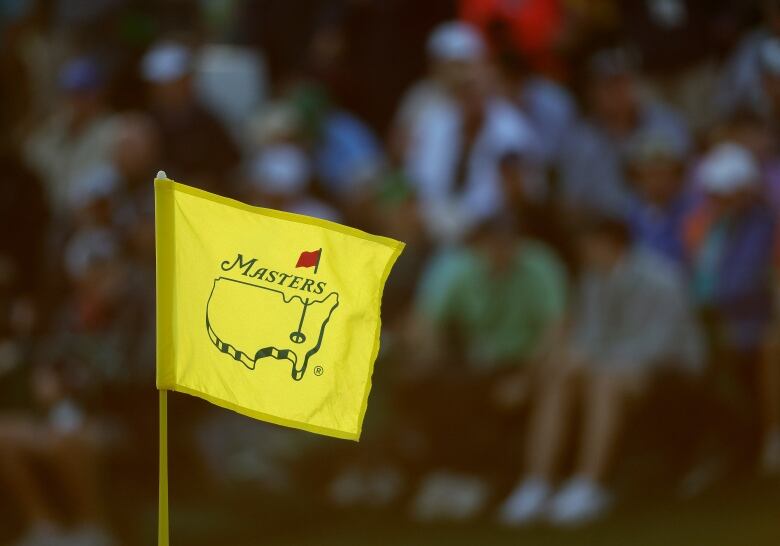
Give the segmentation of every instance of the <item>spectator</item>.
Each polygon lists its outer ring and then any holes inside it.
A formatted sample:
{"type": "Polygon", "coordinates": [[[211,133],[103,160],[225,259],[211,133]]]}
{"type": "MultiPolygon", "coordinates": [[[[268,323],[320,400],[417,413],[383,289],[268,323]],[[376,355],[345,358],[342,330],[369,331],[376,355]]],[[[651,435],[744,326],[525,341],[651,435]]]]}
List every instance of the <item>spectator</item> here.
{"type": "Polygon", "coordinates": [[[345,207],[349,207],[366,192],[367,186],[378,173],[383,161],[383,153],[373,133],[362,121],[332,103],[322,88],[315,84],[308,83],[299,85],[293,88],[288,97],[289,102],[296,114],[299,131],[297,135],[302,146],[310,152],[315,173],[326,193],[345,207]]]}
{"type": "Polygon", "coordinates": [[[105,191],[113,201],[107,225],[122,235],[125,243],[143,245],[142,239],[152,237],[151,241],[145,241],[153,246],[153,233],[141,234],[142,226],[153,227],[153,178],[155,170],[159,165],[161,145],[156,125],[147,115],[139,113],[128,113],[117,116],[116,134],[109,155],[104,162],[95,164],[82,173],[70,196],[74,212],[82,205],[84,197],[92,197],[92,191],[105,191]]]}
{"type": "Polygon", "coordinates": [[[711,100],[701,99],[711,96],[710,90],[717,84],[720,60],[734,36],[744,25],[744,16],[750,13],[752,5],[726,0],[677,0],[657,2],[644,0],[625,0],[614,4],[620,10],[624,34],[642,59],[642,67],[652,91],[683,114],[692,127],[705,129],[718,119],[721,113],[713,105],[711,100]]]}
{"type": "Polygon", "coordinates": [[[428,109],[430,105],[446,101],[451,89],[458,86],[460,81],[474,70],[475,66],[485,61],[486,48],[481,36],[476,29],[469,25],[457,22],[449,22],[440,25],[430,34],[427,44],[427,52],[430,66],[427,76],[412,86],[401,99],[391,136],[393,151],[404,151],[408,148],[410,135],[412,128],[420,114],[428,109]]]}
{"type": "Polygon", "coordinates": [[[724,121],[718,135],[719,139],[729,141],[739,145],[749,151],[757,162],[761,171],[761,186],[758,190],[762,197],[776,214],[780,213],[780,143],[771,121],[757,113],[747,110],[740,110],[724,121]]]}
{"type": "MultiPolygon", "coordinates": [[[[505,100],[492,94],[489,89],[484,64],[470,63],[463,66],[458,82],[451,88],[446,99],[426,102],[426,108],[421,108],[410,133],[405,158],[407,174],[417,189],[427,230],[434,239],[441,242],[459,241],[478,222],[499,212],[501,205],[500,159],[509,153],[517,153],[531,160],[539,158],[533,130],[522,114],[505,100]]],[[[463,40],[467,29],[458,27],[463,40]]]]}
{"type": "MultiPolygon", "coordinates": [[[[423,275],[415,305],[415,319],[409,323],[416,357],[412,371],[418,378],[406,387],[403,408],[416,408],[414,420],[421,421],[436,467],[458,469],[463,471],[486,470],[486,452],[503,453],[507,448],[505,439],[510,430],[518,430],[518,417],[508,410],[521,402],[530,366],[561,321],[566,299],[565,275],[556,258],[543,246],[531,240],[517,240],[513,217],[503,216],[482,223],[467,245],[446,250],[434,259],[423,275]],[[456,437],[441,425],[444,413],[469,429],[460,428],[456,437]],[[490,449],[498,441],[503,447],[490,449]],[[456,407],[447,401],[459,400],[456,407]]],[[[423,483],[415,502],[415,513],[422,518],[449,512],[459,502],[457,493],[451,498],[436,494],[442,482],[433,474],[423,483]]],[[[491,463],[489,474],[497,469],[491,463]]]]}
{"type": "Polygon", "coordinates": [[[780,36],[780,3],[775,0],[763,0],[763,25],[744,36],[725,64],[715,95],[715,101],[714,108],[722,114],[727,116],[743,108],[749,108],[759,112],[767,106],[767,98],[762,83],[762,60],[764,44],[767,40],[780,36]]]}
{"type": "Polygon", "coordinates": [[[775,241],[776,223],[773,214],[761,196],[761,174],[755,158],[743,148],[732,143],[725,143],[716,147],[702,160],[697,177],[708,197],[692,215],[686,226],[686,242],[693,282],[692,291],[705,325],[713,361],[711,365],[717,380],[731,387],[726,394],[731,407],[733,428],[726,431],[732,438],[740,438],[738,454],[752,463],[757,453],[762,419],[760,401],[765,398],[761,386],[764,382],[760,369],[760,352],[771,316],[771,270],[775,241]]]}
{"type": "Polygon", "coordinates": [[[637,136],[628,153],[627,164],[628,176],[631,186],[630,204],[628,218],[634,239],[639,246],[671,261],[682,267],[685,263],[685,252],[683,238],[683,226],[694,204],[695,198],[692,192],[686,186],[686,170],[684,150],[676,147],[674,142],[661,135],[647,133],[637,136]]]}
{"type": "Polygon", "coordinates": [[[80,174],[89,167],[108,158],[116,129],[116,120],[107,113],[103,99],[103,77],[96,62],[88,58],[76,58],[67,62],[61,71],[59,84],[65,103],[61,109],[34,131],[27,145],[27,152],[30,163],[40,174],[46,187],[50,207],[57,218],[61,218],[67,213],[68,197],[80,174]]]}
{"type": "Polygon", "coordinates": [[[162,147],[162,154],[168,163],[166,170],[174,178],[186,180],[188,184],[211,190],[217,190],[224,185],[225,177],[238,165],[240,153],[231,137],[219,121],[200,104],[194,92],[192,76],[192,54],[189,48],[177,42],[164,41],[157,44],[147,52],[142,63],[142,74],[149,86],[149,106],[151,114],[158,125],[162,147]]]}
{"type": "Polygon", "coordinates": [[[694,213],[687,226],[687,244],[693,270],[694,292],[699,305],[717,312],[724,342],[731,348],[742,350],[755,349],[769,314],[769,271],[773,247],[774,218],[760,196],[760,172],[756,161],[745,149],[734,144],[726,143],[717,147],[703,160],[698,173],[698,178],[709,199],[694,213]]]}
{"type": "Polygon", "coordinates": [[[547,329],[560,317],[565,299],[564,275],[556,258],[542,245],[530,239],[518,241],[514,233],[515,223],[511,217],[502,216],[485,221],[472,237],[472,243],[462,248],[443,251],[429,266],[421,282],[416,307],[432,331],[425,330],[429,340],[439,340],[437,352],[449,345],[441,338],[450,324],[462,333],[464,343],[462,357],[471,367],[490,369],[505,363],[527,360],[532,357],[547,329]],[[493,322],[492,316],[504,317],[501,321],[493,322]]]}
{"type": "MultiPolygon", "coordinates": [[[[760,163],[764,185],[762,192],[777,219],[780,212],[780,149],[777,138],[777,128],[780,121],[780,39],[772,37],[764,41],[761,50],[761,59],[763,71],[763,85],[768,101],[764,112],[738,111],[728,122],[728,136],[752,152],[760,163]]],[[[764,342],[761,371],[765,429],[762,462],[765,473],[780,473],[780,368],[777,364],[780,360],[780,348],[773,334],[780,325],[778,318],[779,305],[777,298],[778,283],[777,274],[777,256],[775,256],[773,280],[775,296],[772,324],[764,342]]]]}
{"type": "Polygon", "coordinates": [[[643,133],[663,134],[678,149],[686,153],[690,142],[688,131],[681,119],[665,106],[641,97],[639,86],[639,75],[630,52],[623,48],[599,51],[589,60],[587,82],[587,117],[572,130],[563,146],[560,167],[562,197],[569,210],[624,215],[628,209],[629,194],[623,171],[623,162],[632,139],[643,133]]]}
{"type": "Polygon", "coordinates": [[[764,118],[769,125],[775,130],[780,122],[780,37],[772,37],[764,40],[761,44],[759,55],[761,74],[761,92],[764,99],[751,109],[749,104],[743,106],[764,118]]]}
{"type": "Polygon", "coordinates": [[[528,164],[527,160],[515,153],[509,153],[500,160],[500,171],[504,202],[510,212],[515,214],[522,233],[529,237],[543,242],[556,252],[570,272],[576,271],[577,262],[568,227],[563,220],[559,204],[552,194],[548,193],[541,195],[535,189],[539,171],[528,164]]]}
{"type": "Polygon", "coordinates": [[[696,323],[680,276],[667,262],[631,246],[629,227],[620,220],[603,218],[586,225],[579,235],[578,247],[582,255],[584,271],[578,291],[577,303],[569,332],[540,370],[541,386],[535,402],[527,448],[525,478],[501,508],[501,519],[508,524],[525,524],[544,516],[556,524],[582,523],[600,517],[611,504],[606,482],[621,433],[625,428],[629,412],[646,394],[654,374],[664,368],[696,371],[701,361],[701,350],[696,323]],[[573,404],[582,398],[582,432],[573,475],[554,495],[553,480],[559,465],[573,404]]]}
{"type": "Polygon", "coordinates": [[[154,221],[153,176],[158,163],[160,145],[156,126],[148,116],[138,113],[118,115],[115,141],[107,161],[93,166],[82,175],[71,196],[73,232],[65,239],[66,261],[82,254],[80,241],[109,241],[121,249],[125,289],[134,295],[127,297],[133,304],[128,306],[123,326],[127,328],[127,336],[133,340],[123,354],[125,378],[143,382],[150,380],[152,372],[150,365],[154,358],[154,323],[149,317],[154,305],[154,221]]]}
{"type": "Polygon", "coordinates": [[[537,134],[540,142],[539,146],[544,159],[551,162],[559,160],[562,143],[568,131],[574,124],[577,115],[576,106],[569,92],[554,81],[532,72],[521,57],[510,52],[505,52],[498,56],[497,64],[507,96],[527,117],[537,134]]]}

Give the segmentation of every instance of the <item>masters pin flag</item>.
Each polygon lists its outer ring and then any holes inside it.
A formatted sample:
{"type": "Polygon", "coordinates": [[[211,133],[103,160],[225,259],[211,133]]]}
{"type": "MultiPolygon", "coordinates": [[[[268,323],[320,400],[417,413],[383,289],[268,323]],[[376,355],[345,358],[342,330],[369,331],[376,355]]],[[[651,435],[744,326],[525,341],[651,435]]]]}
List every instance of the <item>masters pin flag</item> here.
{"type": "Polygon", "coordinates": [[[384,284],[395,261],[404,247],[403,243],[324,220],[268,209],[258,208],[171,181],[161,172],[155,182],[155,203],[157,263],[157,387],[161,392],[160,498],[160,544],[167,544],[166,390],[190,394],[245,415],[276,424],[358,441],[370,391],[373,363],[379,350],[380,306],[384,284]]]}

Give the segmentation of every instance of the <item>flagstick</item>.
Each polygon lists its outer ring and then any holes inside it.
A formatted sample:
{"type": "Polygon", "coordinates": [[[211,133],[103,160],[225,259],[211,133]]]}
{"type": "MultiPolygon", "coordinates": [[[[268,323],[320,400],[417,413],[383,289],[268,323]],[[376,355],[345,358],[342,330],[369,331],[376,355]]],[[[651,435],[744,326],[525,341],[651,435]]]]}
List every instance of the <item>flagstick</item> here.
{"type": "MultiPolygon", "coordinates": [[[[297,333],[300,334],[302,333],[302,328],[307,308],[309,304],[309,298],[307,297],[303,303],[303,307],[302,312],[300,319],[298,328],[297,333]]],[[[301,339],[303,338],[298,338],[301,339]]]]}
{"type": "Polygon", "coordinates": [[[168,475],[167,452],[167,390],[159,390],[159,483],[158,500],[159,504],[158,509],[158,546],[169,546],[169,523],[168,500],[168,475]]]}
{"type": "MultiPolygon", "coordinates": [[[[290,335],[297,334],[302,334],[302,328],[307,308],[309,304],[309,298],[307,297],[303,303],[303,307],[297,331],[290,335]]],[[[316,264],[315,262],[314,274],[318,273],[317,272],[320,260],[321,260],[322,248],[318,250],[318,256],[316,264]]],[[[303,341],[303,337],[299,335],[298,337],[298,341],[293,340],[297,343],[303,341]]]]}

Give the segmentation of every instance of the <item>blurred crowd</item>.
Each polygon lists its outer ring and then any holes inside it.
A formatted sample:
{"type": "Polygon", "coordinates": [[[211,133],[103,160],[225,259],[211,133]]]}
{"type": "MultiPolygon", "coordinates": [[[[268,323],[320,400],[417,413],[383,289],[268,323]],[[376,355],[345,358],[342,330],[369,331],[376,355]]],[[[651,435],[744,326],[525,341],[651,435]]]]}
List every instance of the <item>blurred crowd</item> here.
{"type": "Polygon", "coordinates": [[[780,292],[777,227],[780,202],[780,1],[673,0],[476,0],[416,2],[412,0],[200,0],[17,0],[0,3],[0,478],[0,540],[20,545],[108,545],[139,540],[134,523],[153,501],[155,472],[153,177],[160,168],[175,180],[253,204],[333,220],[407,242],[384,294],[383,340],[361,449],[343,447],[190,403],[173,414],[172,452],[185,452],[193,496],[224,492],[315,496],[334,506],[394,506],[421,520],[491,517],[508,526],[544,521],[564,526],[596,520],[655,477],[677,495],[694,495],[724,480],[780,472],[780,292]],[[622,477],[634,460],[652,469],[622,477]]]}

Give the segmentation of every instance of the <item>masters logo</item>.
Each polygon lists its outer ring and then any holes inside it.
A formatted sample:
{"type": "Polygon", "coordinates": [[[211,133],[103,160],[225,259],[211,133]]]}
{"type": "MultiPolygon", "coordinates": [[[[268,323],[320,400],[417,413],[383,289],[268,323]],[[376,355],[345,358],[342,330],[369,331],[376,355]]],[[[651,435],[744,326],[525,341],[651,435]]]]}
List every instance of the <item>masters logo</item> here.
{"type": "MultiPolygon", "coordinates": [[[[206,330],[211,341],[217,349],[253,371],[261,359],[290,362],[292,379],[299,381],[304,377],[309,361],[320,349],[328,323],[339,304],[338,292],[327,290],[327,282],[266,268],[259,264],[257,258],[246,259],[239,253],[234,259],[222,261],[219,268],[232,276],[221,276],[215,279],[206,306],[206,330]],[[272,326],[256,332],[252,324],[244,323],[236,326],[235,317],[249,317],[258,315],[273,316],[272,326]]],[[[312,268],[316,276],[322,255],[320,249],[312,252],[301,252],[295,268],[312,268]]]]}

